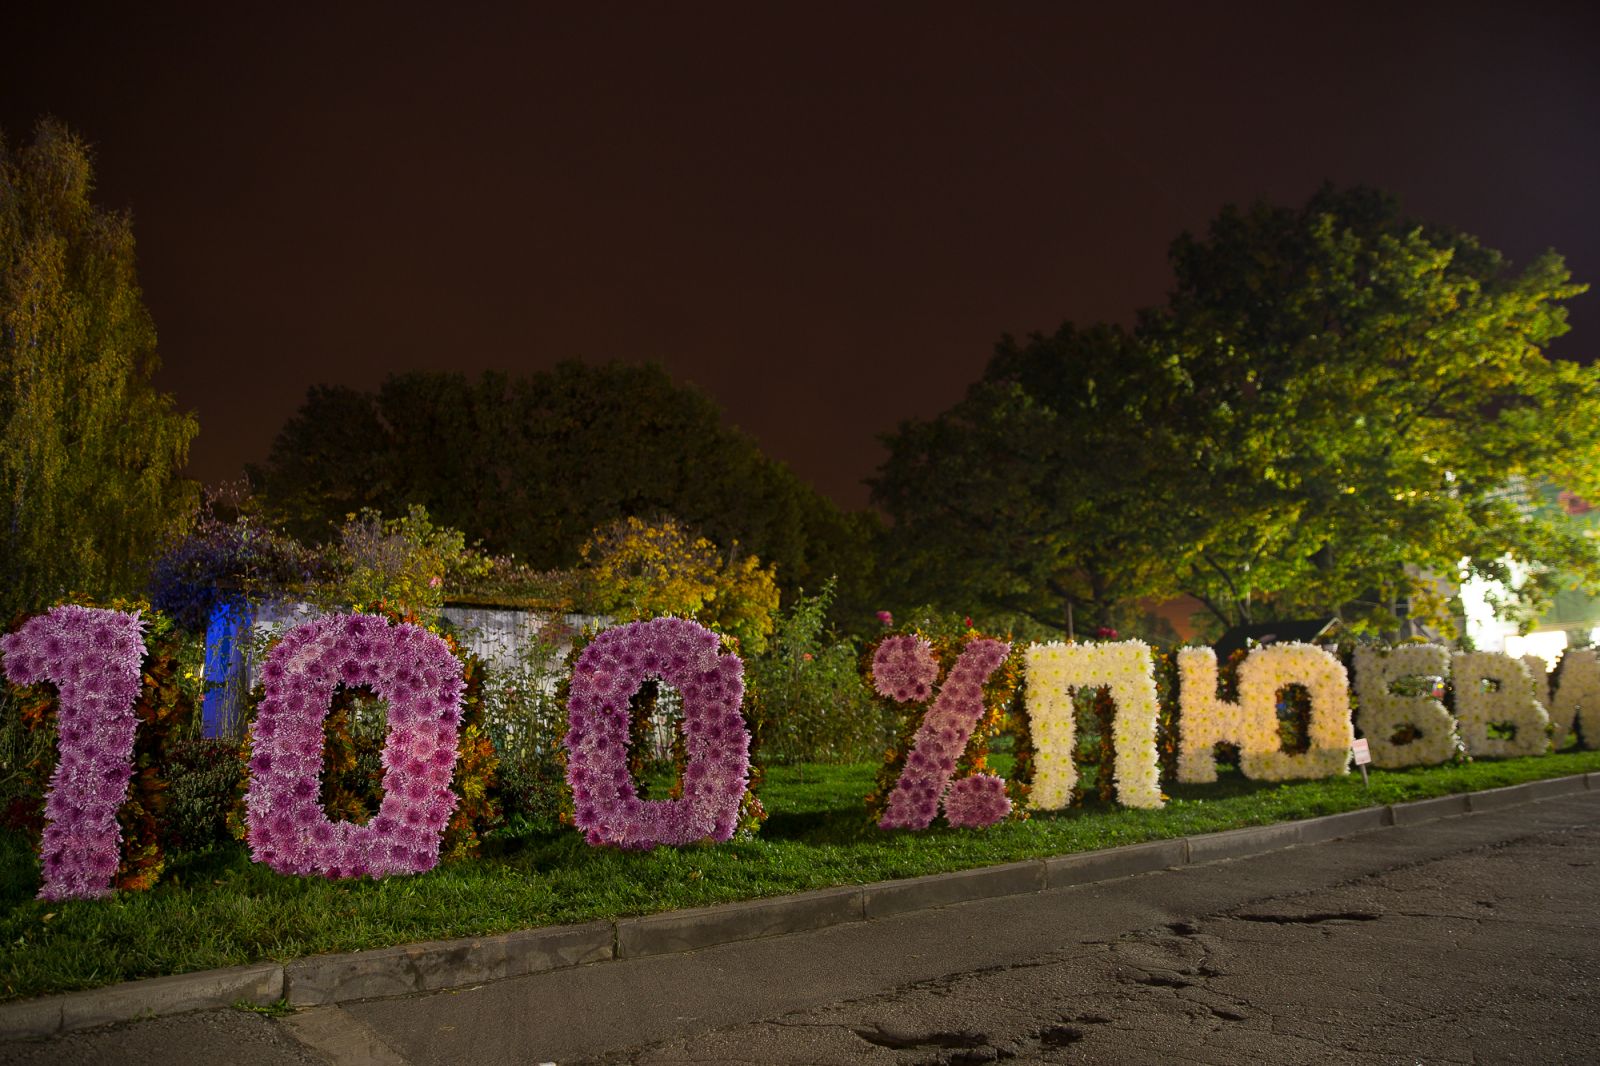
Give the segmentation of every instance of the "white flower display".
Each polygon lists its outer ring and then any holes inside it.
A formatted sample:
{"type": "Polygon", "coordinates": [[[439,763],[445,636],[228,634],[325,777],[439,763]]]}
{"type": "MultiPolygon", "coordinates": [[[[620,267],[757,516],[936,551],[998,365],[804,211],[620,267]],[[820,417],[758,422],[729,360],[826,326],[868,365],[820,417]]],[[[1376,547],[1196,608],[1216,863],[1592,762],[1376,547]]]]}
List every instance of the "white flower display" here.
{"type": "Polygon", "coordinates": [[[1116,706],[1113,723],[1114,779],[1117,800],[1126,807],[1162,808],[1156,735],[1158,708],[1151,649],[1141,640],[1102,644],[1051,643],[1030,645],[1026,654],[1027,699],[1035,754],[1031,804],[1035,809],[1059,809],[1068,806],[1077,775],[1072,758],[1075,734],[1072,698],[1074,690],[1108,687],[1116,706]]]}
{"type": "Polygon", "coordinates": [[[1549,750],[1549,715],[1537,697],[1534,679],[1526,663],[1503,653],[1472,652],[1453,655],[1453,681],[1456,715],[1461,738],[1469,754],[1474,756],[1507,757],[1543,754],[1549,750]],[[1509,726],[1514,736],[1508,738],[1489,736],[1490,726],[1509,726]]]}
{"type": "Polygon", "coordinates": [[[1177,654],[1180,708],[1178,717],[1179,737],[1178,780],[1185,783],[1210,783],[1216,780],[1214,748],[1217,743],[1243,743],[1239,704],[1221,699],[1217,693],[1218,667],[1214,650],[1209,647],[1187,647],[1179,650],[1177,654]]]}
{"type": "Polygon", "coordinates": [[[1450,652],[1437,644],[1408,644],[1386,651],[1366,644],[1355,648],[1354,659],[1357,704],[1356,724],[1367,739],[1373,764],[1381,769],[1440,764],[1453,757],[1457,746],[1456,720],[1440,700],[1430,696],[1396,694],[1392,689],[1397,682],[1411,677],[1450,677],[1450,652]],[[1408,726],[1418,735],[1399,744],[1393,738],[1408,726]]]}
{"type": "Polygon", "coordinates": [[[1211,648],[1186,648],[1179,651],[1180,701],[1179,780],[1201,784],[1216,780],[1213,747],[1220,741],[1239,746],[1241,770],[1246,778],[1267,780],[1316,779],[1348,773],[1352,738],[1347,673],[1337,658],[1313,645],[1289,642],[1254,649],[1239,666],[1239,703],[1223,701],[1216,692],[1217,663],[1211,648]],[[1278,733],[1277,694],[1289,685],[1302,685],[1310,694],[1309,748],[1303,753],[1284,752],[1278,733]]]}
{"type": "Polygon", "coordinates": [[[1241,746],[1241,770],[1247,778],[1271,780],[1318,779],[1349,773],[1354,732],[1351,720],[1347,672],[1338,658],[1323,649],[1306,643],[1286,642],[1255,649],[1240,666],[1240,701],[1246,725],[1247,744],[1241,746]],[[1277,730],[1276,695],[1286,686],[1300,684],[1308,690],[1311,703],[1307,751],[1293,754],[1283,751],[1277,730]]]}
{"type": "Polygon", "coordinates": [[[1529,663],[1536,685],[1536,693],[1547,710],[1552,728],[1551,733],[1556,747],[1560,747],[1573,730],[1577,730],[1582,747],[1591,749],[1600,748],[1600,656],[1591,648],[1565,650],[1554,676],[1554,693],[1550,691],[1552,679],[1545,674],[1542,660],[1538,661],[1538,671],[1529,663]]]}
{"type": "MultiPolygon", "coordinates": [[[[1542,657],[1530,654],[1520,656],[1520,661],[1526,665],[1534,685],[1535,698],[1546,708],[1551,713],[1551,688],[1552,680],[1549,667],[1542,657]]],[[[1552,725],[1555,718],[1552,711],[1552,725]]]]}

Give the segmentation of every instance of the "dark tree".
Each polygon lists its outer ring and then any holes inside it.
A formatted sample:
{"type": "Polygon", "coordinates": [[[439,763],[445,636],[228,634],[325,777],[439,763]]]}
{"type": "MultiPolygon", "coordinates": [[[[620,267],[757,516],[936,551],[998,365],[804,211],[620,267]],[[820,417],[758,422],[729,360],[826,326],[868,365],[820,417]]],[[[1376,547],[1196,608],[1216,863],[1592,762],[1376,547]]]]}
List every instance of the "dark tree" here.
{"type": "Polygon", "coordinates": [[[782,588],[818,587],[836,571],[847,589],[860,590],[870,573],[870,518],[845,514],[724,421],[721,410],[699,390],[674,383],[659,365],[568,363],[523,378],[488,372],[474,382],[459,374],[419,372],[390,376],[375,394],[321,387],[310,390],[306,404],[282,429],[265,464],[251,473],[263,498],[291,531],[307,539],[323,539],[346,514],[366,505],[396,515],[412,503],[424,504],[436,522],[458,528],[494,553],[510,553],[537,569],[573,566],[592,531],[619,518],[670,515],[719,544],[735,544],[777,565],[782,588]]]}

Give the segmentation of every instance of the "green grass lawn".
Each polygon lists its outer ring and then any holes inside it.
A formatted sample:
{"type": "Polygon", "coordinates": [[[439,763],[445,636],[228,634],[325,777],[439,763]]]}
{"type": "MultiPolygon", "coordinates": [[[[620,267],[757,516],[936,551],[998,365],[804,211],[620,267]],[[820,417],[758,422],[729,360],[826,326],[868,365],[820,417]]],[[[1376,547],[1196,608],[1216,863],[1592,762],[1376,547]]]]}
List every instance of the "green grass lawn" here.
{"type": "Polygon", "coordinates": [[[100,901],[46,902],[32,899],[38,887],[37,858],[21,836],[0,837],[0,997],[9,999],[104,985],[116,981],[268,960],[631,915],[939,872],[1305,817],[1600,769],[1600,752],[1572,752],[1548,756],[1403,771],[1373,771],[1369,789],[1359,775],[1294,784],[1251,783],[1232,773],[1213,785],[1175,787],[1162,811],[1126,810],[1097,803],[980,830],[879,831],[866,822],[861,797],[871,791],[875,765],[770,768],[762,797],[772,815],[757,838],[720,845],[636,853],[586,847],[577,831],[506,831],[490,839],[482,859],[449,865],[420,876],[349,882],[282,876],[248,861],[242,846],[174,858],[156,889],[100,901]]]}

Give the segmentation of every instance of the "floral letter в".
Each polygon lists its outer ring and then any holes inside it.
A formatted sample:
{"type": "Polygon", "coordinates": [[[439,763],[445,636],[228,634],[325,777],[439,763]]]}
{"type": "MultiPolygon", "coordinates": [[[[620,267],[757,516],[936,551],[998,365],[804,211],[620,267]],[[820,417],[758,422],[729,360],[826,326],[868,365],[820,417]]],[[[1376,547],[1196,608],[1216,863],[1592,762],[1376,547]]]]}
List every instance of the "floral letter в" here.
{"type": "Polygon", "coordinates": [[[281,873],[342,877],[422,872],[436,865],[441,836],[457,800],[450,787],[456,756],[463,669],[442,639],[412,624],[392,626],[376,615],[324,616],[292,629],[272,652],[264,669],[266,691],[255,726],[247,809],[248,838],[253,857],[281,873]],[[382,755],[384,799],[368,826],[330,820],[317,802],[323,753],[323,724],[337,685],[368,686],[388,704],[388,735],[382,755]]]}
{"type": "Polygon", "coordinates": [[[1534,680],[1525,663],[1502,653],[1473,652],[1456,654],[1453,658],[1453,682],[1457,716],[1461,738],[1469,754],[1474,756],[1509,757],[1546,754],[1550,749],[1549,714],[1537,699],[1534,680]],[[1490,726],[1510,727],[1511,737],[1489,735],[1490,726]]]}
{"type": "Polygon", "coordinates": [[[116,813],[126,796],[131,773],[141,664],[145,651],[138,615],[62,604],[0,639],[6,674],[16,685],[51,681],[59,688],[59,759],[47,793],[42,849],[43,882],[38,896],[43,899],[94,898],[110,895],[119,860],[121,836],[116,813]]]}
{"type": "Polygon", "coordinates": [[[659,844],[683,845],[705,840],[726,841],[733,835],[748,778],[750,738],[739,709],[743,692],[743,664],[735,654],[719,654],[719,637],[707,628],[683,619],[664,617],[615,627],[602,632],[581,654],[574,670],[569,701],[568,776],[574,799],[575,822],[591,844],[647,849],[659,844]],[[628,769],[629,701],[644,681],[654,676],[675,687],[682,698],[687,759],[681,800],[641,801],[628,769]]]}

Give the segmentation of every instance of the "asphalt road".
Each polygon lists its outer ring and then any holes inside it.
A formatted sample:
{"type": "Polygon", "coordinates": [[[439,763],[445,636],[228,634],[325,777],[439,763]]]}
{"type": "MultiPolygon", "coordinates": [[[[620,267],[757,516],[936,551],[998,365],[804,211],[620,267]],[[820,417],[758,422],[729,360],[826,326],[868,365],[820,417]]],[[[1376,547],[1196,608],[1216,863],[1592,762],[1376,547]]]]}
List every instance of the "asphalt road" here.
{"type": "Polygon", "coordinates": [[[1589,793],[1262,855],[668,956],[605,963],[449,992],[312,1009],[277,1018],[226,1010],[159,1019],[0,1048],[0,1063],[275,1066],[292,1063],[453,1064],[616,1063],[965,1063],[998,1061],[1078,1063],[1600,1063],[1600,794],[1589,793]]]}

